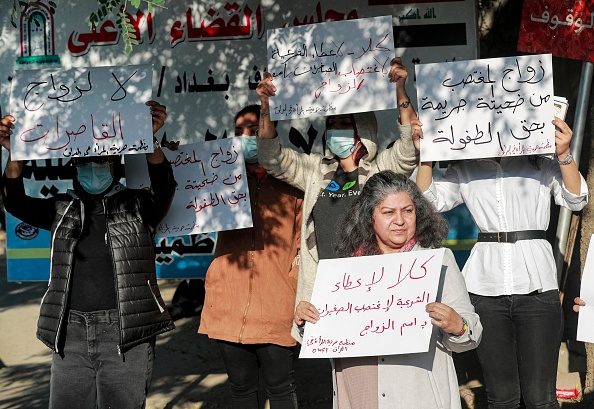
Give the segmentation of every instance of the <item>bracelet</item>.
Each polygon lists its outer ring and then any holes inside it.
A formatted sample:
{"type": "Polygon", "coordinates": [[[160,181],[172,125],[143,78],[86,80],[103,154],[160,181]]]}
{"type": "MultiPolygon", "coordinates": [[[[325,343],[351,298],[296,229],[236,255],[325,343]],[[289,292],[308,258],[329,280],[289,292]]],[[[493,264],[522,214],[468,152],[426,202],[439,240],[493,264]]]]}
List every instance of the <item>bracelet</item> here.
{"type": "Polygon", "coordinates": [[[407,108],[410,104],[410,100],[406,100],[408,101],[405,101],[398,105],[399,108],[407,108]]]}
{"type": "Polygon", "coordinates": [[[571,163],[573,159],[573,157],[571,153],[570,153],[568,154],[567,154],[566,158],[562,161],[559,160],[556,154],[555,153],[555,158],[556,158],[559,165],[566,165],[571,163]]]}
{"type": "Polygon", "coordinates": [[[260,115],[261,117],[265,117],[270,115],[270,111],[266,112],[262,112],[261,110],[260,115]]]}
{"type": "Polygon", "coordinates": [[[468,324],[466,320],[466,319],[463,318],[463,326],[462,330],[458,333],[456,334],[451,334],[454,336],[459,337],[465,334],[468,329],[468,324]]]}

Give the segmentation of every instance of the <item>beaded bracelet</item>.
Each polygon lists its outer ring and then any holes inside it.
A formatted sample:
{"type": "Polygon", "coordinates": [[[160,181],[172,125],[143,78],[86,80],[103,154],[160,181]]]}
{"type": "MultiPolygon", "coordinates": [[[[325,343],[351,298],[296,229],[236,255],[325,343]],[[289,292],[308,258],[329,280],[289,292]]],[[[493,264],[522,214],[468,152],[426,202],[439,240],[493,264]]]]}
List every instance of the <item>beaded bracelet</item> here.
{"type": "Polygon", "coordinates": [[[468,329],[468,324],[466,320],[466,319],[463,318],[463,326],[462,330],[459,333],[455,334],[451,334],[454,336],[458,337],[464,335],[468,329]]]}

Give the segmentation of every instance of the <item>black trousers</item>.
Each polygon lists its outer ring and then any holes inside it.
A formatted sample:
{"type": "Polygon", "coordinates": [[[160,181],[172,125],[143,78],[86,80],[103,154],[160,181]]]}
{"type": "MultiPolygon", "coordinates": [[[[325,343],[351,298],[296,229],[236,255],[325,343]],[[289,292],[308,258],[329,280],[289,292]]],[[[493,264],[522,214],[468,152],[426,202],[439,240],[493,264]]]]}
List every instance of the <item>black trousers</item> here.
{"type": "Polygon", "coordinates": [[[263,406],[258,403],[259,366],[261,368],[271,409],[297,409],[296,391],[294,379],[293,360],[293,347],[287,347],[271,344],[242,344],[223,341],[218,341],[219,346],[229,378],[233,409],[258,409],[263,406]]]}

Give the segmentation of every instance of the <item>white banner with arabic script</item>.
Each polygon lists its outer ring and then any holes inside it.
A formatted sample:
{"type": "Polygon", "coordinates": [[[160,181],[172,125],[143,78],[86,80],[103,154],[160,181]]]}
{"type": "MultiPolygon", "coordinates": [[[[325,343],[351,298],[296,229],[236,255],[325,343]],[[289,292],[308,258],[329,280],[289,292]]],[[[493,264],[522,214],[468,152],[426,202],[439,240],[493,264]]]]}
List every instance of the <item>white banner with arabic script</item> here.
{"type": "Polygon", "coordinates": [[[433,328],[425,308],[427,303],[435,301],[441,274],[444,248],[437,249],[373,256],[320,260],[311,302],[320,311],[320,319],[316,324],[306,323],[300,356],[304,358],[370,356],[427,352],[433,328]]]}
{"type": "Polygon", "coordinates": [[[554,117],[552,58],[550,54],[418,65],[416,69],[418,109],[423,128],[424,138],[421,143],[421,160],[428,161],[514,156],[553,153],[555,148],[555,129],[551,122],[554,117]]]}
{"type": "Polygon", "coordinates": [[[268,70],[273,76],[277,95],[271,99],[270,110],[272,120],[303,118],[313,115],[327,116],[355,112],[376,111],[396,108],[395,84],[389,82],[390,62],[394,56],[394,42],[391,16],[332,22],[296,27],[268,30],[268,70]]]}
{"type": "Polygon", "coordinates": [[[151,110],[144,104],[152,97],[152,65],[135,66],[60,69],[22,70],[16,71],[12,81],[11,94],[11,113],[16,119],[15,128],[11,137],[11,155],[14,160],[60,158],[129,154],[153,152],[151,110]]]}
{"type": "MultiPolygon", "coordinates": [[[[156,238],[168,237],[253,227],[249,192],[240,137],[235,137],[208,142],[202,142],[179,146],[177,152],[164,148],[165,155],[172,165],[175,178],[178,184],[173,202],[167,215],[156,228],[156,238]]],[[[144,157],[132,156],[126,158],[127,186],[133,188],[148,188],[150,182],[144,157]]]]}

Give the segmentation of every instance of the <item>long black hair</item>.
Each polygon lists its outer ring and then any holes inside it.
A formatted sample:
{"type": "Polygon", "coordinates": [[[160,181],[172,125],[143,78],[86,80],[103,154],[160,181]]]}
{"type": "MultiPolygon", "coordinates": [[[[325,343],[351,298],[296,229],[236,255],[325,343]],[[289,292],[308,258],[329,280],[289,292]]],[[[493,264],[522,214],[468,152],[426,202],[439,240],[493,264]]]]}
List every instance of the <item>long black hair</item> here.
{"type": "Polygon", "coordinates": [[[374,255],[381,254],[377,241],[374,226],[373,212],[378,205],[388,196],[394,193],[406,192],[410,197],[415,207],[416,219],[416,228],[415,239],[422,247],[429,248],[441,247],[442,242],[448,234],[449,225],[446,219],[434,209],[430,202],[425,198],[416,184],[404,175],[388,170],[377,173],[369,178],[357,199],[343,216],[339,226],[344,226],[337,234],[335,249],[338,257],[348,257],[354,255],[374,255]]]}

